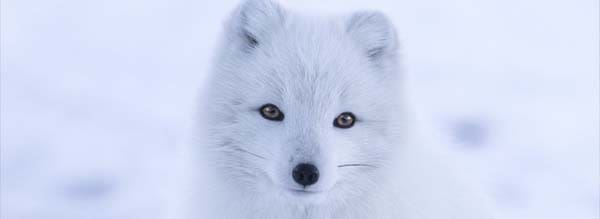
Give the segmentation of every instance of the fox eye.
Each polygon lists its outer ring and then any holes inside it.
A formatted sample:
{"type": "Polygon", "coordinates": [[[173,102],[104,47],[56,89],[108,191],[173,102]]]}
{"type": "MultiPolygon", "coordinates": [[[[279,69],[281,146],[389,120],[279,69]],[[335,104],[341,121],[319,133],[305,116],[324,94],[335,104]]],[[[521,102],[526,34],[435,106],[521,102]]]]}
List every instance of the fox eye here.
{"type": "Polygon", "coordinates": [[[274,105],[269,103],[264,105],[260,108],[260,113],[262,117],[268,120],[277,121],[281,121],[284,119],[284,115],[277,106],[274,105]]]}
{"type": "Polygon", "coordinates": [[[354,115],[350,112],[346,112],[342,113],[336,117],[333,123],[334,126],[340,128],[349,128],[353,126],[355,122],[356,119],[354,115]]]}

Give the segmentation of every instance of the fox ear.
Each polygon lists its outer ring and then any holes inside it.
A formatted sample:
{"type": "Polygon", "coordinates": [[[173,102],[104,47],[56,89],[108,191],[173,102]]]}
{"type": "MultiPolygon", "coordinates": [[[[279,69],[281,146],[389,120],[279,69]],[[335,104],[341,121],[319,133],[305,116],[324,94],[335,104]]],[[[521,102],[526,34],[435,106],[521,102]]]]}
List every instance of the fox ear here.
{"type": "Polygon", "coordinates": [[[285,17],[285,11],[277,4],[269,0],[245,0],[237,9],[234,13],[229,23],[232,40],[239,42],[243,45],[245,49],[251,49],[255,48],[269,39],[273,32],[280,30],[282,28],[285,17]]]}
{"type": "Polygon", "coordinates": [[[379,61],[386,57],[391,57],[395,56],[397,48],[397,41],[395,29],[387,17],[380,12],[374,11],[364,11],[352,14],[350,18],[347,21],[346,26],[346,30],[354,39],[364,51],[369,58],[374,61],[379,61]]]}

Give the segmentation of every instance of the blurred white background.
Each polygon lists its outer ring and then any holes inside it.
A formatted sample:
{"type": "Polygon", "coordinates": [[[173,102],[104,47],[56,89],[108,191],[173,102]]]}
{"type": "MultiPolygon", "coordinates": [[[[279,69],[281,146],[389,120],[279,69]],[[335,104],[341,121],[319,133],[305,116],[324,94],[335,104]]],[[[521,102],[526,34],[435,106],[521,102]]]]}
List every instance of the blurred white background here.
{"type": "MultiPolygon", "coordinates": [[[[1,45],[0,112],[1,174],[0,219],[52,218],[163,218],[165,202],[165,175],[171,170],[175,146],[191,115],[199,85],[206,74],[223,21],[238,1],[162,0],[117,0],[95,1],[67,0],[1,0],[1,45]]],[[[600,217],[600,167],[599,2],[595,0],[523,0],[323,1],[282,0],[284,5],[300,11],[339,12],[368,8],[382,10],[390,16],[397,27],[401,39],[406,82],[417,110],[441,135],[452,155],[470,164],[464,171],[480,177],[502,212],[502,218],[563,218],[596,219],[600,217]]]]}

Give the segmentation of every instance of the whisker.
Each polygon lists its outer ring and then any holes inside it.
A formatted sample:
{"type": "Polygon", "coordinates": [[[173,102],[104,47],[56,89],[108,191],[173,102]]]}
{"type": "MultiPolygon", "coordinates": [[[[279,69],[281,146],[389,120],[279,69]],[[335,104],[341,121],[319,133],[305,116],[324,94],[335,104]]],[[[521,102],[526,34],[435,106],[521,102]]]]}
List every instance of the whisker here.
{"type": "Polygon", "coordinates": [[[266,158],[262,156],[252,152],[246,150],[241,148],[234,148],[234,150],[241,152],[243,152],[254,156],[258,158],[260,158],[266,160],[267,160],[266,158]]]}
{"type": "Polygon", "coordinates": [[[367,164],[344,164],[336,166],[339,168],[346,167],[369,167],[376,168],[378,167],[373,165],[367,164]]]}

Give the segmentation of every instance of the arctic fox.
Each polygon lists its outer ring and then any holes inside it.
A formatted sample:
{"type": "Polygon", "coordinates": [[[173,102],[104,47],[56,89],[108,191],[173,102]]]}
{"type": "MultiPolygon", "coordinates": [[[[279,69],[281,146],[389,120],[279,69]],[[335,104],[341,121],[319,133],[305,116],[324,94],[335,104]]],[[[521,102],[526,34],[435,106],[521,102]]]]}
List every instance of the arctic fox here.
{"type": "Polygon", "coordinates": [[[179,211],[180,218],[432,218],[486,219],[491,217],[479,198],[464,184],[457,182],[426,144],[415,141],[414,124],[409,115],[401,84],[401,73],[398,67],[398,43],[395,29],[384,14],[374,11],[365,11],[330,17],[307,16],[292,12],[269,0],[247,0],[239,6],[228,21],[202,101],[195,137],[187,151],[188,159],[181,199],[186,210],[179,211]]]}

